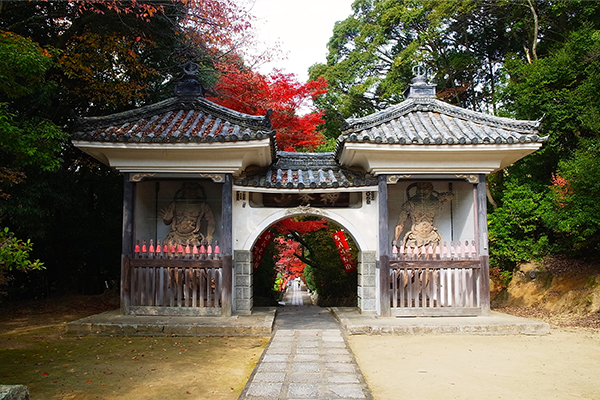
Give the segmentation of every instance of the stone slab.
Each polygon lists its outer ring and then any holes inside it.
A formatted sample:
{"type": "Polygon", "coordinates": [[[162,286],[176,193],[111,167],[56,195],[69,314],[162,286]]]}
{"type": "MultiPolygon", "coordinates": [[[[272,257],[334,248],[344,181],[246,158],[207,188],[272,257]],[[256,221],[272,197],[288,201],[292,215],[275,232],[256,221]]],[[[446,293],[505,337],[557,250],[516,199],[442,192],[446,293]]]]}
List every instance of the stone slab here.
{"type": "Polygon", "coordinates": [[[551,333],[548,323],[491,311],[490,315],[469,317],[381,317],[370,314],[361,314],[357,308],[339,308],[332,308],[333,315],[340,323],[348,335],[355,335],[366,334],[383,335],[387,334],[406,335],[441,334],[469,334],[492,335],[545,335],[551,333]]]}
{"type": "Polygon", "coordinates": [[[66,330],[68,334],[96,336],[162,336],[166,335],[185,336],[255,336],[260,335],[271,336],[276,312],[274,308],[262,308],[247,315],[234,315],[230,317],[151,316],[129,315],[123,315],[117,310],[94,315],[67,323],[66,330]]]}
{"type": "MultiPolygon", "coordinates": [[[[231,317],[204,317],[123,315],[116,310],[87,317],[67,324],[67,333],[75,335],[116,336],[159,336],[167,335],[190,336],[251,336],[260,335],[271,336],[276,312],[275,308],[255,308],[250,314],[237,314],[231,317]]],[[[551,331],[547,323],[495,312],[487,316],[463,317],[380,317],[371,313],[362,313],[356,308],[335,307],[330,310],[347,334],[353,335],[366,334],[384,335],[449,334],[512,335],[545,335],[551,331]]],[[[324,340],[328,341],[328,348],[332,349],[344,345],[333,335],[325,335],[324,340]]],[[[282,343],[291,341],[292,337],[286,337],[283,332],[277,332],[273,341],[282,343]]],[[[311,340],[302,341],[301,346],[310,351],[311,340]]],[[[279,354],[290,354],[283,351],[279,354]]]]}

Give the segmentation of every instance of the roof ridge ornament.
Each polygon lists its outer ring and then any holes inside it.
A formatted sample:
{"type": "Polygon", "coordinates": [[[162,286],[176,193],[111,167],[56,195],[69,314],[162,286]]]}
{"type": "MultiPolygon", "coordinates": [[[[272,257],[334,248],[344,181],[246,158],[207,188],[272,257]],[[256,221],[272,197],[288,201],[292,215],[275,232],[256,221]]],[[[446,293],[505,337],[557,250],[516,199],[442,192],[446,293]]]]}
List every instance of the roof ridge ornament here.
{"type": "Polygon", "coordinates": [[[414,77],[409,85],[409,89],[405,95],[407,99],[417,97],[436,97],[436,84],[432,83],[433,72],[431,68],[427,68],[422,62],[420,62],[412,68],[412,71],[415,76],[414,77]]]}
{"type": "Polygon", "coordinates": [[[262,125],[265,129],[270,130],[272,129],[272,122],[270,118],[273,113],[273,110],[269,108],[264,116],[263,115],[262,125]]]}
{"type": "Polygon", "coordinates": [[[180,97],[205,97],[205,92],[204,88],[200,82],[198,78],[198,74],[200,70],[200,65],[191,61],[187,61],[182,67],[184,74],[183,78],[176,84],[175,89],[175,94],[180,97]]]}

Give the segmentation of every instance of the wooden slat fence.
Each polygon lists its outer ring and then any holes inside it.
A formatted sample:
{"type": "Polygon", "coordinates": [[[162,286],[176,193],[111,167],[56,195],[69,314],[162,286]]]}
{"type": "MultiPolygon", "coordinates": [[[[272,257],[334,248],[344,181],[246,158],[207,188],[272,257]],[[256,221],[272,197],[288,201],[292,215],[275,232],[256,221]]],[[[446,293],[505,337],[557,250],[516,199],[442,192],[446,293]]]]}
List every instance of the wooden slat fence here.
{"type": "Polygon", "coordinates": [[[475,252],[466,246],[460,251],[444,252],[443,249],[436,250],[431,248],[410,249],[406,252],[394,251],[390,263],[390,292],[391,314],[397,316],[433,316],[456,315],[477,315],[481,313],[481,263],[475,252]]]}
{"type": "Polygon", "coordinates": [[[127,262],[130,275],[130,306],[139,313],[162,314],[176,314],[185,315],[187,307],[190,315],[208,314],[219,314],[216,309],[220,309],[223,283],[222,278],[222,260],[161,259],[127,258],[127,262]]]}

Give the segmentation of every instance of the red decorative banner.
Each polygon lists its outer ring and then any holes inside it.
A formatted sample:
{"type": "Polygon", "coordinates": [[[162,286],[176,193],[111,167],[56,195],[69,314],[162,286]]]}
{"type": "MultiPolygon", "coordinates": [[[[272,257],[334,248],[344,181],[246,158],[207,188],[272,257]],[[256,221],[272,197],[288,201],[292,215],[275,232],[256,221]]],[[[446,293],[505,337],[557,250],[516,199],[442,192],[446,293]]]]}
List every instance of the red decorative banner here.
{"type": "Polygon", "coordinates": [[[339,253],[346,272],[350,272],[356,269],[356,266],[353,261],[352,256],[351,250],[347,242],[343,231],[337,231],[332,235],[339,253]]]}
{"type": "Polygon", "coordinates": [[[261,235],[253,249],[253,268],[254,270],[258,269],[261,263],[266,249],[273,237],[273,233],[267,230],[261,235]]]}

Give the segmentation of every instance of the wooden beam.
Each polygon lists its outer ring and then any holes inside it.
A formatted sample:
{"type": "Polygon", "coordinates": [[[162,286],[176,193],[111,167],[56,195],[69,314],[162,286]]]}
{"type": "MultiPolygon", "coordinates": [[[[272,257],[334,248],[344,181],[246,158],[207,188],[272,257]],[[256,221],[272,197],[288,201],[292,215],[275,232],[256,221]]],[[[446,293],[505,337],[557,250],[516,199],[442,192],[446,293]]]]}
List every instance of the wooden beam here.
{"type": "Polygon", "coordinates": [[[378,264],[379,268],[380,298],[381,316],[387,317],[391,315],[390,298],[390,277],[389,254],[390,243],[389,238],[389,231],[388,198],[387,175],[380,175],[378,178],[378,198],[379,220],[379,259],[378,264]]]}
{"type": "Polygon", "coordinates": [[[476,259],[472,260],[425,260],[421,261],[413,260],[393,260],[389,261],[390,268],[395,269],[401,269],[405,268],[414,269],[480,269],[481,267],[480,260],[476,259]]]}
{"type": "Polygon", "coordinates": [[[476,184],[476,203],[478,238],[478,248],[480,257],[482,273],[481,276],[481,306],[483,315],[489,315],[490,311],[490,294],[489,271],[489,254],[488,239],[487,216],[486,178],[484,174],[480,175],[479,183],[476,184]]]}
{"type": "Polygon", "coordinates": [[[231,174],[226,174],[222,190],[222,214],[221,249],[223,256],[223,271],[222,275],[223,283],[221,296],[222,316],[231,316],[232,312],[232,295],[233,271],[232,250],[233,246],[232,241],[232,219],[233,197],[233,180],[231,174]]]}
{"type": "Polygon", "coordinates": [[[176,268],[198,268],[205,269],[222,268],[222,260],[204,260],[182,259],[154,259],[132,258],[128,261],[132,267],[155,268],[167,267],[176,268]]]}
{"type": "Polygon", "coordinates": [[[130,292],[130,271],[128,259],[133,253],[133,229],[134,215],[135,187],[134,183],[130,182],[129,174],[125,174],[124,179],[123,205],[122,240],[121,274],[120,297],[121,313],[127,314],[131,303],[130,292]]]}

